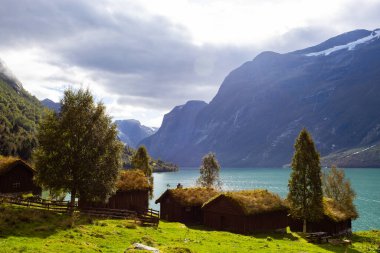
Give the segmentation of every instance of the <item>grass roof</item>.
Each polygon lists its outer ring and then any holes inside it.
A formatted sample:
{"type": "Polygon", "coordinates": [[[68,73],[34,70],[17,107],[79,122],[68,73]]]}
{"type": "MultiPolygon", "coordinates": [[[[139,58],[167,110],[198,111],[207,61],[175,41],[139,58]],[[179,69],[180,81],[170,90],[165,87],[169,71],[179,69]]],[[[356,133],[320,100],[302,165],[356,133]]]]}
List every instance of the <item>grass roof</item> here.
{"type": "Polygon", "coordinates": [[[118,189],[123,191],[144,190],[151,190],[152,186],[149,181],[148,177],[146,177],[143,171],[139,170],[125,170],[120,173],[120,177],[116,185],[118,189]]]}
{"type": "Polygon", "coordinates": [[[14,164],[20,162],[27,166],[29,169],[34,171],[29,164],[24,161],[21,159],[16,157],[10,156],[0,156],[0,174],[7,172],[10,168],[11,169],[14,164]]]}
{"type": "Polygon", "coordinates": [[[210,203],[215,199],[221,197],[226,198],[240,206],[244,213],[244,214],[249,215],[263,213],[272,211],[283,210],[288,209],[285,203],[278,194],[272,193],[264,189],[257,189],[255,190],[246,190],[230,192],[223,193],[210,200],[203,205],[205,206],[210,203]]]}
{"type": "Polygon", "coordinates": [[[202,205],[211,198],[217,195],[218,193],[217,191],[211,188],[195,187],[191,188],[183,188],[169,189],[158,199],[157,199],[156,203],[160,202],[162,197],[168,194],[176,201],[182,205],[185,206],[200,206],[202,205]]]}
{"type": "Polygon", "coordinates": [[[328,198],[324,198],[323,200],[324,214],[333,220],[337,222],[346,220],[351,219],[355,219],[359,216],[358,215],[356,211],[355,208],[344,207],[332,199],[328,198]]]}

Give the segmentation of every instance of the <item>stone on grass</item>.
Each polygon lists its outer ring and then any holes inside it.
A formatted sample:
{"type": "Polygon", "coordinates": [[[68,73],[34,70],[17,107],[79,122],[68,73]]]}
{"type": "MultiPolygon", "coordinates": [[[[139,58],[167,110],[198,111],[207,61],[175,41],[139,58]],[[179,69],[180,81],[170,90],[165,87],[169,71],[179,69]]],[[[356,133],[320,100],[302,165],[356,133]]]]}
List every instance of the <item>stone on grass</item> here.
{"type": "Polygon", "coordinates": [[[160,251],[156,248],[152,247],[139,243],[134,243],[132,246],[125,251],[126,253],[131,250],[142,250],[149,251],[155,253],[159,253],[160,251]]]}

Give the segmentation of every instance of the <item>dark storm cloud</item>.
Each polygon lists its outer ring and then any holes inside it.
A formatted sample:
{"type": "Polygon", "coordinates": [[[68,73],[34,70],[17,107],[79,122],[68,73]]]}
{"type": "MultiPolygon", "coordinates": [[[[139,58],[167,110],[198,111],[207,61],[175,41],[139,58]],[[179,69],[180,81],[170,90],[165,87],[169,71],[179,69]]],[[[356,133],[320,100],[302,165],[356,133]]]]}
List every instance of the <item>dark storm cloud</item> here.
{"type": "MultiPolygon", "coordinates": [[[[55,60],[43,59],[64,69],[74,65],[91,72],[91,78],[99,84],[104,86],[108,92],[123,96],[119,99],[120,103],[139,105],[148,107],[153,106],[165,109],[169,109],[178,103],[183,103],[189,99],[201,99],[210,98],[216,90],[225,75],[231,70],[254,56],[254,50],[245,48],[229,47],[218,47],[210,45],[198,46],[191,44],[191,39],[184,28],[173,24],[161,17],[150,16],[146,18],[140,18],[132,12],[142,11],[137,8],[121,12],[109,11],[106,2],[101,3],[93,1],[47,1],[42,0],[30,1],[24,1],[4,0],[0,8],[0,32],[2,36],[1,48],[23,48],[31,46],[40,47],[52,54],[55,60]]],[[[56,80],[57,76],[51,77],[52,81],[56,80]]],[[[63,82],[71,78],[63,78],[63,82]]]]}

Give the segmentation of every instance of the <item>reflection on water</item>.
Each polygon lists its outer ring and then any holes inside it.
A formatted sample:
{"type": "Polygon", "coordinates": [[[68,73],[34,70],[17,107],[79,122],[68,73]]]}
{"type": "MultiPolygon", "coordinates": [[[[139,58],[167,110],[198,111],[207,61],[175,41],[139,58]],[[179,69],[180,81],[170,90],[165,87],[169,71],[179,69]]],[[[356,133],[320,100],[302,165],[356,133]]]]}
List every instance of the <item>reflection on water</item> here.
{"type": "MultiPolygon", "coordinates": [[[[351,183],[357,194],[356,205],[357,205],[360,217],[353,222],[353,230],[357,231],[359,230],[380,229],[380,169],[345,169],[346,175],[351,181],[351,183]]],[[[290,169],[278,168],[222,168],[221,173],[221,178],[223,182],[223,190],[231,190],[254,189],[263,188],[277,193],[284,198],[288,191],[287,186],[290,173],[290,169]]],[[[168,187],[173,188],[179,183],[187,187],[195,185],[196,178],[199,176],[199,168],[183,168],[179,171],[170,173],[154,173],[154,197],[150,202],[150,206],[155,209],[159,210],[159,205],[156,205],[154,202],[168,187]]]]}

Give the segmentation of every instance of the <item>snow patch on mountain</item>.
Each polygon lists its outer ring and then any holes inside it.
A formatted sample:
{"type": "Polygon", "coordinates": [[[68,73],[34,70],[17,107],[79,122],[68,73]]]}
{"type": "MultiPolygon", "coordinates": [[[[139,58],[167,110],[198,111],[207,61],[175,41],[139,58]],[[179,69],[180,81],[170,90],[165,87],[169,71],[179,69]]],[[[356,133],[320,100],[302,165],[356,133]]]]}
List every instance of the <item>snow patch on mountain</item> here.
{"type": "Polygon", "coordinates": [[[346,49],[349,50],[354,50],[357,45],[363,44],[380,38],[380,29],[375,29],[370,35],[357,40],[343,45],[339,45],[322,51],[305,54],[305,56],[318,56],[322,55],[327,56],[332,53],[337,51],[346,49]]]}
{"type": "Polygon", "coordinates": [[[366,151],[376,146],[377,145],[373,145],[367,148],[365,148],[359,151],[353,153],[353,155],[355,155],[366,151]]]}

